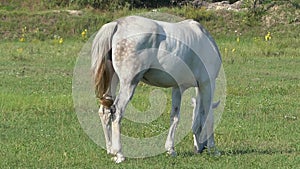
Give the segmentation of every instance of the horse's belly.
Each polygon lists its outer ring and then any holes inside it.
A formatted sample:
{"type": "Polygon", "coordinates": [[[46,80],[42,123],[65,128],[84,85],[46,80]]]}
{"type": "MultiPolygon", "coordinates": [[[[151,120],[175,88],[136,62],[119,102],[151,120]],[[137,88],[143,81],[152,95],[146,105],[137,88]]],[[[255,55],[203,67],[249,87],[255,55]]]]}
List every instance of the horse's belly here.
{"type": "Polygon", "coordinates": [[[178,86],[178,85],[175,79],[169,74],[168,73],[158,69],[149,69],[144,75],[142,79],[143,82],[150,85],[161,87],[173,87],[178,86]]]}

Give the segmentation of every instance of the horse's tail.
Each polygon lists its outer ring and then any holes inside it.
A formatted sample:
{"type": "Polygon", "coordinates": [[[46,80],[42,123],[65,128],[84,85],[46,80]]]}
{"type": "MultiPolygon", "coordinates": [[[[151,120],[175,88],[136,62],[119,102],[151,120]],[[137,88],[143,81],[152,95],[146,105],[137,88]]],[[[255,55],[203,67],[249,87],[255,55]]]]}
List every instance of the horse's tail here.
{"type": "Polygon", "coordinates": [[[96,97],[101,98],[102,98],[104,93],[108,90],[110,84],[109,71],[107,68],[107,64],[106,62],[109,57],[111,57],[112,39],[113,36],[116,31],[117,26],[117,22],[112,22],[107,24],[103,25],[96,35],[92,45],[92,49],[91,51],[92,59],[91,57],[92,63],[92,67],[91,67],[94,84],[96,97]]]}

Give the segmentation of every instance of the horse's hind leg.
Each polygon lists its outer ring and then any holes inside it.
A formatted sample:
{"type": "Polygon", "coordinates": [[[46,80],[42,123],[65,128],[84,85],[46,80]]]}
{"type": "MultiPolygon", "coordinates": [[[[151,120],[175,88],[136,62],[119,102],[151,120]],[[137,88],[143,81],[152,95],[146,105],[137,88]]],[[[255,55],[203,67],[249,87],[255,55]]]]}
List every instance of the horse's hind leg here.
{"type": "Polygon", "coordinates": [[[114,76],[114,68],[113,68],[111,60],[107,60],[106,66],[107,66],[109,78],[109,85],[107,90],[104,94],[100,100],[101,105],[100,106],[99,113],[98,111],[101,121],[102,125],[106,143],[106,149],[108,154],[111,154],[112,152],[111,148],[112,142],[111,143],[112,131],[111,127],[112,115],[112,111],[113,111],[111,107],[113,103],[114,99],[115,92],[118,81],[118,80],[117,76],[114,76]]]}
{"type": "Polygon", "coordinates": [[[138,81],[134,82],[131,80],[121,80],[123,78],[120,78],[120,89],[119,93],[114,103],[115,108],[115,112],[112,115],[112,153],[117,156],[114,159],[116,163],[119,163],[125,160],[125,158],[122,153],[121,136],[120,130],[121,124],[121,120],[123,116],[123,114],[128,103],[133,95],[135,89],[137,85],[138,81]]]}
{"type": "Polygon", "coordinates": [[[170,127],[169,131],[165,145],[165,147],[167,151],[167,153],[171,155],[172,156],[176,156],[176,153],[174,149],[174,145],[175,131],[179,122],[179,117],[181,98],[181,92],[180,88],[177,87],[172,89],[172,108],[170,118],[170,127]]]}
{"type": "Polygon", "coordinates": [[[99,114],[101,121],[102,125],[105,138],[106,144],[107,155],[108,154],[112,153],[111,152],[111,112],[110,108],[106,108],[102,105],[101,104],[98,114],[99,112],[99,114]]]}

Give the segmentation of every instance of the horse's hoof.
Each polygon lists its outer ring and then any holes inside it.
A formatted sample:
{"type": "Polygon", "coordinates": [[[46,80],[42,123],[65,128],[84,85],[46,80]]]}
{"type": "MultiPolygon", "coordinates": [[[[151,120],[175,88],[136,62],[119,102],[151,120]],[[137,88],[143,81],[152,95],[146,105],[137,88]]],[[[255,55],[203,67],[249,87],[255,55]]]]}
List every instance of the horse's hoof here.
{"type": "Polygon", "coordinates": [[[206,147],[204,146],[200,146],[200,148],[197,148],[195,145],[194,147],[194,151],[196,154],[200,154],[204,152],[202,151],[204,151],[206,147]]]}
{"type": "Polygon", "coordinates": [[[107,149],[107,153],[108,155],[112,155],[113,154],[111,150],[109,149],[107,149]]]}
{"type": "Polygon", "coordinates": [[[213,147],[214,148],[209,148],[208,151],[208,153],[210,156],[217,157],[221,156],[221,154],[219,150],[217,148],[213,147]]]}
{"type": "Polygon", "coordinates": [[[125,159],[125,157],[123,155],[119,154],[115,155],[117,156],[111,158],[111,160],[118,164],[119,163],[123,162],[125,159]]]}
{"type": "Polygon", "coordinates": [[[167,151],[167,155],[172,157],[176,157],[177,155],[176,151],[173,149],[167,151]]]}

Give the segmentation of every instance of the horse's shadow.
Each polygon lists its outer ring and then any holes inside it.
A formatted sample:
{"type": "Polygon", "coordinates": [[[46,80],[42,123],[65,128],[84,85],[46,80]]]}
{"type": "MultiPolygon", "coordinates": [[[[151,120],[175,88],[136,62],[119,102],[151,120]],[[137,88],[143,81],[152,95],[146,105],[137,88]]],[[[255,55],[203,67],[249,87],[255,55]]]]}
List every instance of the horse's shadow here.
{"type": "MultiPolygon", "coordinates": [[[[238,155],[255,154],[267,155],[280,154],[289,154],[297,152],[294,150],[289,149],[285,150],[271,149],[256,149],[252,148],[250,149],[239,149],[223,150],[219,150],[221,156],[227,156],[238,155]]],[[[204,152],[200,153],[196,153],[192,151],[189,151],[179,152],[179,156],[181,155],[185,157],[191,157],[197,155],[209,155],[209,154],[206,149],[204,152]]]]}
{"type": "Polygon", "coordinates": [[[278,154],[289,154],[295,152],[294,150],[285,150],[269,149],[233,149],[235,150],[220,151],[222,155],[237,155],[254,154],[252,153],[256,154],[260,154],[264,155],[263,154],[267,155],[278,154]]]}

